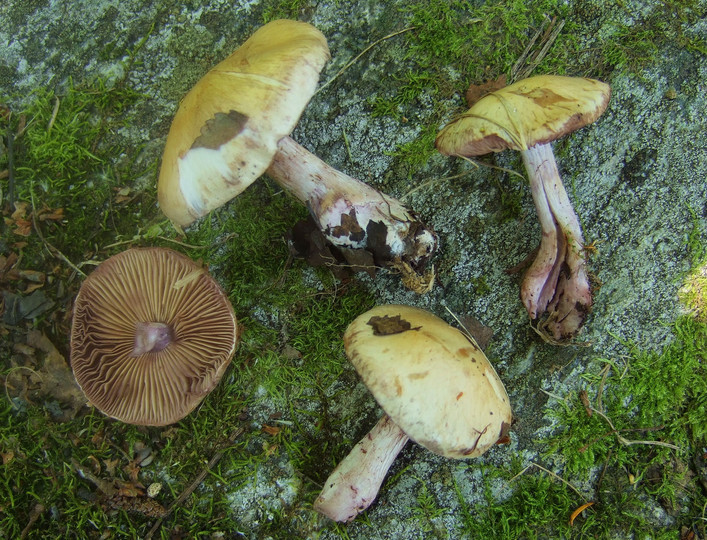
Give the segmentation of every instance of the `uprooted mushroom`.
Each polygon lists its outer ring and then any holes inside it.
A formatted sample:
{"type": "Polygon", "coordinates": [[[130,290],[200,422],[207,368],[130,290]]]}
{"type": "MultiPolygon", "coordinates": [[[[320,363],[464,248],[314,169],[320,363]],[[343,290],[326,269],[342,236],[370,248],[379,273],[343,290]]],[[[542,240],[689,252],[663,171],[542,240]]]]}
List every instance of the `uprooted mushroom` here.
{"type": "Polygon", "coordinates": [[[71,365],[75,378],[91,404],[109,416],[131,424],[159,426],[175,423],[192,411],[219,382],[235,351],[238,339],[235,314],[229,300],[215,280],[200,266],[184,255],[165,248],[134,248],[112,256],[97,267],[83,283],[74,303],[71,337],[71,365]]]}
{"type": "Polygon", "coordinates": [[[206,74],[182,100],[169,132],[164,152],[158,187],[158,197],[164,213],[177,225],[185,226],[235,197],[265,172],[272,178],[306,204],[314,221],[330,243],[344,250],[368,250],[375,265],[392,267],[416,275],[422,275],[437,246],[437,235],[399,201],[331,167],[301,146],[289,136],[314,92],[320,71],[330,56],[326,39],[317,29],[306,23],[288,20],[276,20],[258,29],[241,47],[206,74]]]}
{"type": "Polygon", "coordinates": [[[538,254],[525,275],[521,288],[521,298],[532,320],[537,320],[536,330],[549,342],[564,343],[575,337],[581,328],[593,302],[587,270],[584,242],[580,224],[561,180],[550,142],[595,121],[604,112],[610,97],[610,86],[594,79],[544,75],[525,79],[484,96],[466,112],[443,128],[437,137],[436,145],[441,154],[468,157],[511,149],[520,151],[530,182],[531,189],[542,231],[542,239],[538,254]]]}
{"type": "Polygon", "coordinates": [[[317,511],[336,521],[351,521],[374,501],[390,466],[410,438],[432,452],[448,458],[465,459],[480,456],[496,443],[506,442],[512,418],[509,400],[502,382],[482,351],[461,332],[427,311],[409,306],[385,305],[378,306],[359,316],[348,327],[344,335],[344,343],[347,356],[385,413],[376,425],[337,466],[330,475],[314,505],[317,511]]]}

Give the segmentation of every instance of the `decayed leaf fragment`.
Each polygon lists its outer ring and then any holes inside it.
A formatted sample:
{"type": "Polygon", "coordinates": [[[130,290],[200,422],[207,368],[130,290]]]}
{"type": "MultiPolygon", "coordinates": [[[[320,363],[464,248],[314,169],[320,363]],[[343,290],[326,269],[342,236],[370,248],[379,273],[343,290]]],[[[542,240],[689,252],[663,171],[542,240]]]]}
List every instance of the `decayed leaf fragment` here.
{"type": "Polygon", "coordinates": [[[572,526],[575,519],[585,510],[590,507],[594,505],[594,502],[590,501],[580,506],[572,512],[571,517],[570,515],[569,525],[572,526]]]}

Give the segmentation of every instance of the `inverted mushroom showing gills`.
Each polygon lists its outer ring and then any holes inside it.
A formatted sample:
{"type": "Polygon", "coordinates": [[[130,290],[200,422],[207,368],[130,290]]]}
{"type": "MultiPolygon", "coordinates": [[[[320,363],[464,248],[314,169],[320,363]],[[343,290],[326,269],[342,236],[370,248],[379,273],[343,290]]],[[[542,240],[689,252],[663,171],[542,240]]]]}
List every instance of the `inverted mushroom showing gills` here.
{"type": "Polygon", "coordinates": [[[376,307],[356,318],[344,333],[344,345],[347,356],[385,413],[377,424],[337,466],[327,480],[314,506],[317,511],[336,521],[350,521],[374,501],[388,469],[409,438],[440,456],[458,459],[466,459],[479,456],[496,443],[506,441],[512,418],[509,400],[502,382],[482,351],[461,332],[429,312],[408,306],[387,305],[376,307]]]}
{"type": "Polygon", "coordinates": [[[75,378],[91,404],[109,416],[130,424],[161,426],[176,422],[191,412],[218,383],[231,360],[237,344],[236,318],[230,302],[214,279],[201,267],[184,255],[165,248],[135,248],[118,254],[101,263],[82,284],[74,304],[71,338],[71,363],[75,378]]]}
{"type": "Polygon", "coordinates": [[[536,258],[526,273],[521,288],[521,298],[531,318],[538,321],[536,329],[548,342],[563,343],[575,337],[581,328],[593,302],[586,265],[584,242],[581,227],[560,177],[550,143],[554,140],[595,121],[606,109],[610,96],[610,87],[605,83],[592,79],[545,75],[528,78],[484,96],[466,112],[443,128],[436,139],[437,149],[444,155],[471,157],[511,149],[520,151],[530,181],[531,191],[542,230],[541,245],[536,258]]]}
{"type": "Polygon", "coordinates": [[[330,243],[338,247],[370,250],[378,264],[407,268],[421,273],[436,248],[437,236],[398,201],[351,177],[332,168],[289,137],[305,107],[315,91],[320,71],[329,57],[327,42],[322,33],[309,24],[290,20],[275,20],[258,29],[241,47],[206,74],[183,99],[175,116],[167,138],[158,185],[158,198],[164,213],[178,226],[185,226],[236,196],[265,172],[307,205],[314,220],[330,243]]]}

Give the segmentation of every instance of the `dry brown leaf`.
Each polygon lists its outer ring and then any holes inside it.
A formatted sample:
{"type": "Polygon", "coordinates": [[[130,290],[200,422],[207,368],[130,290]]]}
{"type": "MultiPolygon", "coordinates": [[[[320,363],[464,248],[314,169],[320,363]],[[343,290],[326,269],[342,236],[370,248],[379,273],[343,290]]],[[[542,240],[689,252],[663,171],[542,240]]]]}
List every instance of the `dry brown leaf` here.
{"type": "Polygon", "coordinates": [[[81,407],[86,404],[87,400],[74,378],[72,371],[62,355],[45,335],[37,330],[29,330],[26,344],[44,353],[44,361],[38,372],[40,376],[40,388],[37,393],[42,396],[49,396],[61,403],[68,405],[69,409],[64,411],[67,418],[72,418],[81,407]]]}
{"type": "Polygon", "coordinates": [[[106,473],[111,477],[115,475],[115,471],[119,461],[118,457],[114,459],[107,459],[103,460],[103,463],[106,469],[106,473]]]}
{"type": "Polygon", "coordinates": [[[27,217],[27,212],[29,208],[29,204],[23,201],[19,201],[14,203],[14,207],[15,209],[11,215],[11,219],[15,220],[27,217]]]}
{"type": "Polygon", "coordinates": [[[14,220],[15,229],[14,227],[13,232],[16,235],[26,237],[31,234],[32,224],[28,219],[21,218],[14,220]]]}
{"type": "Polygon", "coordinates": [[[124,468],[123,466],[123,471],[127,474],[131,481],[137,482],[140,470],[140,466],[135,460],[131,460],[124,468]]]}
{"type": "Polygon", "coordinates": [[[31,283],[26,286],[26,288],[21,292],[26,295],[27,295],[43,287],[45,283],[31,283]]]}
{"type": "Polygon", "coordinates": [[[11,450],[7,452],[1,452],[0,455],[2,458],[2,464],[5,465],[9,464],[14,458],[15,456],[14,451],[11,450]]]}
{"type": "Polygon", "coordinates": [[[17,353],[25,355],[25,356],[34,357],[35,353],[35,349],[27,344],[21,343],[13,343],[13,351],[17,353]]]}
{"type": "Polygon", "coordinates": [[[114,199],[116,204],[120,204],[128,202],[134,198],[131,194],[133,190],[129,187],[124,187],[122,188],[116,188],[116,195],[114,199]]]}
{"type": "Polygon", "coordinates": [[[138,482],[126,482],[119,480],[115,480],[118,487],[117,495],[123,497],[140,497],[145,495],[145,490],[144,485],[138,482]]]}
{"type": "Polygon", "coordinates": [[[37,217],[38,217],[40,221],[61,221],[65,218],[64,213],[64,209],[60,208],[52,209],[48,207],[45,207],[37,213],[37,217]]]}
{"type": "Polygon", "coordinates": [[[274,436],[280,433],[281,429],[281,428],[274,426],[267,425],[263,425],[262,429],[265,433],[269,435],[274,436]]]}
{"type": "Polygon", "coordinates": [[[471,315],[469,315],[460,317],[460,322],[473,338],[482,350],[486,349],[494,333],[492,328],[483,324],[477,319],[471,315]]]}
{"type": "Polygon", "coordinates": [[[506,75],[504,74],[495,79],[478,85],[471,84],[465,94],[466,101],[469,108],[483,97],[488,94],[498,90],[506,86],[506,75]]]}

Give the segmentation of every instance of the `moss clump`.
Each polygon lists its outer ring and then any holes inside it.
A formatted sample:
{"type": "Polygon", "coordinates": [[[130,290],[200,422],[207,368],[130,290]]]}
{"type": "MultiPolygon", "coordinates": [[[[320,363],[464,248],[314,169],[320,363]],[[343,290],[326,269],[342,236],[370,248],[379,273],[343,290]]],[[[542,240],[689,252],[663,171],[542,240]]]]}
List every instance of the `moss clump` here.
{"type": "Polygon", "coordinates": [[[262,17],[263,24],[278,19],[298,19],[308,12],[313,10],[315,6],[310,0],[265,0],[262,17]]]}
{"type": "MultiPolygon", "coordinates": [[[[31,96],[25,109],[11,114],[1,127],[6,138],[12,132],[14,139],[14,202],[26,204],[28,220],[33,214],[47,241],[72,260],[81,261],[94,246],[113,242],[119,234],[134,234],[154,205],[154,190],[142,190],[139,196],[133,192],[133,203],[128,212],[116,196],[120,188],[132,190],[135,179],[148,171],[132,171],[130,163],[118,161],[125,149],[113,132],[129,123],[127,112],[144,97],[123,85],[107,86],[102,79],[85,85],[70,85],[66,91],[60,94],[47,89],[39,89],[31,96]],[[38,210],[53,211],[63,210],[64,219],[39,221],[38,210]]],[[[42,249],[39,234],[29,235],[26,253],[31,254],[42,249]]],[[[9,153],[0,157],[0,169],[8,167],[9,153]]],[[[16,241],[11,228],[4,233],[7,242],[16,241]]],[[[4,190],[7,194],[10,189],[8,177],[4,190]]]]}
{"type": "Polygon", "coordinates": [[[534,468],[520,470],[517,462],[513,467],[513,475],[506,473],[501,475],[498,470],[489,469],[484,489],[485,505],[475,508],[469,507],[457,486],[457,497],[461,507],[463,518],[463,536],[471,538],[526,538],[531,539],[569,537],[570,528],[557,516],[568,515],[581,499],[564,484],[544,472],[534,468]],[[511,491],[511,495],[502,502],[498,502],[491,489],[491,482],[504,482],[511,491]]]}
{"type": "Polygon", "coordinates": [[[707,8],[699,2],[692,0],[656,2],[639,15],[621,6],[616,10],[616,19],[607,21],[598,39],[598,61],[593,66],[598,75],[605,75],[615,68],[621,71],[636,71],[653,62],[661,49],[670,44],[674,44],[688,51],[702,55],[707,54],[707,39],[691,35],[685,30],[707,16],[707,8]]]}
{"type": "Polygon", "coordinates": [[[648,532],[657,525],[646,518],[645,498],[649,496],[655,497],[667,512],[683,521],[699,510],[701,487],[689,472],[695,453],[700,453],[707,443],[707,368],[704,364],[704,352],[707,348],[707,325],[689,316],[682,316],[673,325],[674,339],[662,352],[647,352],[629,343],[630,354],[623,360],[606,361],[600,370],[586,373],[585,406],[576,393],[566,396],[559,407],[552,410],[562,428],[548,442],[548,454],[558,454],[563,457],[566,472],[574,477],[585,478],[599,466],[603,470],[597,495],[606,506],[619,509],[629,506],[633,509],[623,514],[620,521],[614,513],[611,517],[617,528],[648,532]],[[590,416],[587,411],[586,402],[595,408],[590,416]],[[604,485],[613,485],[612,490],[603,490],[604,485]]]}

